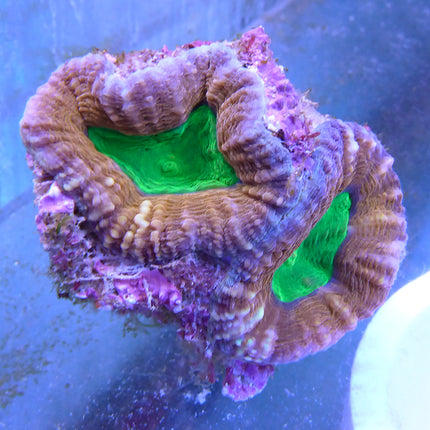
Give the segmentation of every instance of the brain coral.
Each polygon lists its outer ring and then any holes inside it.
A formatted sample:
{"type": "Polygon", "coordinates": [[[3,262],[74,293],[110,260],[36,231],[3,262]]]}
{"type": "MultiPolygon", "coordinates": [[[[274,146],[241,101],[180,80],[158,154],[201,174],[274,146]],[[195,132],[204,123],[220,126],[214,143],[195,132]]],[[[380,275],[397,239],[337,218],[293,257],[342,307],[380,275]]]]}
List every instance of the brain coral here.
{"type": "Polygon", "coordinates": [[[276,364],[293,361],[326,348],[356,326],[358,320],[371,316],[386,298],[405,252],[406,225],[399,181],[392,169],[393,160],[369,128],[317,113],[314,105],[292,87],[269,49],[270,40],[260,26],[232,42],[195,42],[172,50],[146,50],[116,56],[104,51],[69,60],[60,66],[28,102],[21,124],[21,133],[35,177],[35,192],[38,209],[36,220],[44,247],[49,252],[60,295],[79,301],[90,300],[100,307],[148,315],[162,322],[175,321],[180,335],[196,346],[204,358],[225,369],[223,393],[237,400],[247,399],[263,389],[276,364]]]}

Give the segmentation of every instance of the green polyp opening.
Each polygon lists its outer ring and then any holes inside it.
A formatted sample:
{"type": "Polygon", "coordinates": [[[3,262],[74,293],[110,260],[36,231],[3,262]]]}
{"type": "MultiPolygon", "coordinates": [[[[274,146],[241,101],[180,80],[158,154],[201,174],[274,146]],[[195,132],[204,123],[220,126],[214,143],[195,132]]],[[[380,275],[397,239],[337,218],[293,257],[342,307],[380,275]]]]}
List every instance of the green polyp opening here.
{"type": "Polygon", "coordinates": [[[345,192],[336,196],[327,212],[323,216],[300,246],[275,272],[272,281],[272,289],[277,298],[283,302],[291,302],[301,297],[307,296],[318,288],[328,283],[332,275],[334,256],[347,235],[347,229],[351,204],[351,200],[349,194],[345,192]]]}
{"type": "Polygon", "coordinates": [[[203,105],[191,112],[186,122],[177,128],[154,135],[138,136],[129,136],[114,130],[102,128],[88,128],[88,135],[98,151],[112,158],[133,181],[140,190],[147,194],[186,193],[231,186],[239,181],[233,169],[224,159],[217,146],[216,127],[216,116],[208,106],[203,105]]]}

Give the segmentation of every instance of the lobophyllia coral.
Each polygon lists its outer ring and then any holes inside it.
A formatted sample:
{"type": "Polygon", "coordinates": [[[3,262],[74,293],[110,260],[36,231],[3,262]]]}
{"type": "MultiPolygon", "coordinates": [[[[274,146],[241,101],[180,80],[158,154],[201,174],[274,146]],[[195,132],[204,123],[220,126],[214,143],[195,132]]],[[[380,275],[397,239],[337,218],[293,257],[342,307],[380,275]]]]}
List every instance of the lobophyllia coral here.
{"type": "MultiPolygon", "coordinates": [[[[306,97],[298,93],[286,78],[282,67],[276,64],[269,48],[270,40],[260,26],[232,42],[194,42],[173,50],[146,50],[116,56],[103,51],[72,59],[60,66],[28,102],[21,124],[21,133],[35,177],[35,192],[38,209],[36,220],[41,239],[50,256],[59,294],[77,300],[91,300],[99,307],[146,314],[164,322],[176,321],[181,337],[195,344],[206,360],[226,369],[223,393],[237,400],[247,399],[263,389],[276,364],[290,362],[329,347],[363,318],[370,317],[386,298],[405,252],[406,225],[399,181],[392,169],[393,160],[369,128],[320,114],[306,97]],[[105,129],[120,136],[117,151],[128,136],[157,136],[182,126],[202,106],[216,115],[216,147],[231,173],[227,182],[186,191],[145,191],[129,176],[123,166],[98,149],[88,136],[105,129]],[[306,257],[306,264],[295,262],[306,257]],[[322,246],[318,256],[312,252],[322,246]]],[[[160,168],[172,181],[182,162],[169,158],[160,168]]],[[[153,151],[163,153],[163,140],[158,140],[153,151]]],[[[161,180],[141,179],[143,186],[161,180]]],[[[150,161],[140,169],[148,174],[150,161]]],[[[200,150],[190,146],[189,153],[200,150]]]]}

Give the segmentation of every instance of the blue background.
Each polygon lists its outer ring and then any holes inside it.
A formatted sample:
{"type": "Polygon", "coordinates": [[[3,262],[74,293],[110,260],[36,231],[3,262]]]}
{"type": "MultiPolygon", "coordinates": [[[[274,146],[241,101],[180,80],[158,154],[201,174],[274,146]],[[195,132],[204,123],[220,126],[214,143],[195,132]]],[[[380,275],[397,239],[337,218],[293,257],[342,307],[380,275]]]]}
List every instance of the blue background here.
{"type": "Polygon", "coordinates": [[[197,400],[201,389],[192,383],[187,347],[176,337],[175,327],[145,327],[150,321],[128,321],[124,330],[125,317],[58,300],[47,272],[48,258],[41,248],[35,227],[31,175],[25,164],[25,152],[20,140],[18,123],[27,100],[59,64],[71,57],[84,54],[96,47],[117,52],[182,44],[195,39],[229,39],[255,25],[263,25],[272,39],[272,49],[281,64],[288,68],[287,76],[300,91],[311,91],[309,97],[319,103],[321,111],[343,119],[368,124],[378,135],[395,159],[394,168],[401,178],[408,221],[408,252],[392,291],[430,269],[430,130],[430,5],[427,0],[379,1],[362,0],[230,1],[202,1],[62,0],[18,1],[7,0],[0,3],[0,159],[0,429],[236,429],[347,429],[351,427],[349,412],[349,385],[352,363],[358,343],[368,322],[364,321],[331,349],[296,363],[279,366],[262,394],[244,403],[234,403],[220,394],[221,384],[217,383],[201,406],[197,400]]]}

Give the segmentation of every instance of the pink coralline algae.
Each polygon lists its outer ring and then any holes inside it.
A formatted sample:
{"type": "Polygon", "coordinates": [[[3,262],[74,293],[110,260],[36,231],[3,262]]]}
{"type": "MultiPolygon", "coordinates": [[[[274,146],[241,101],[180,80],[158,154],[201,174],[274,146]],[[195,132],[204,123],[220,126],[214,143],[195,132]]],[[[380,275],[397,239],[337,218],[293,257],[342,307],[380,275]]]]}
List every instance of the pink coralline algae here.
{"type": "MultiPolygon", "coordinates": [[[[291,362],[329,347],[362,319],[370,316],[385,300],[405,252],[406,225],[399,181],[392,169],[393,160],[369,128],[318,113],[313,103],[297,92],[273,58],[268,37],[260,26],[233,42],[194,42],[170,51],[166,47],[159,51],[146,50],[116,56],[103,51],[72,59],[60,66],[28,102],[21,124],[21,135],[28,152],[27,161],[34,174],[34,189],[38,211],[36,222],[43,246],[49,253],[59,295],[78,301],[91,301],[99,308],[143,314],[161,322],[176,323],[180,336],[195,346],[210,369],[225,372],[223,393],[235,400],[245,400],[262,391],[277,364],[291,362]],[[218,149],[237,177],[235,185],[185,193],[153,194],[142,192],[111,158],[97,150],[87,134],[90,127],[108,128],[126,135],[155,135],[181,126],[196,108],[207,105],[216,115],[216,136],[218,149]],[[297,264],[300,248],[331,207],[336,198],[346,192],[350,208],[342,242],[329,262],[328,281],[288,301],[273,291],[274,274],[280,268],[297,264]]],[[[341,226],[317,234],[308,250],[340,234],[341,226]]],[[[300,268],[301,283],[308,289],[323,269],[308,273],[300,268]]]]}

